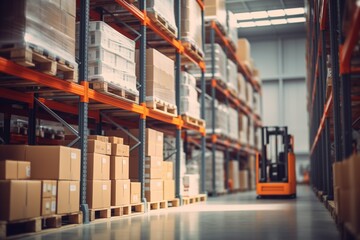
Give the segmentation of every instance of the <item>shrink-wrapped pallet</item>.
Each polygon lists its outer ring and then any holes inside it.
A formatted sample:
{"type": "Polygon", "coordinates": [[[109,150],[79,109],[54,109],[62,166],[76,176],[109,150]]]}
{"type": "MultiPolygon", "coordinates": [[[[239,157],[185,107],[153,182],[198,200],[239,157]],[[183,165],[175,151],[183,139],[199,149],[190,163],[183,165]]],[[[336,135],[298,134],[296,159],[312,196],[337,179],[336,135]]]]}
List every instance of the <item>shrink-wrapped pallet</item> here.
{"type": "Polygon", "coordinates": [[[208,153],[205,156],[206,167],[205,184],[206,191],[212,193],[217,192],[215,193],[223,192],[225,189],[224,182],[225,184],[224,171],[224,152],[218,151],[216,151],[215,154],[215,190],[213,187],[213,170],[212,172],[213,167],[212,160],[213,162],[212,154],[208,153]]]}
{"type": "Polygon", "coordinates": [[[200,117],[200,105],[198,99],[198,93],[196,89],[196,81],[195,77],[190,74],[186,72],[182,71],[181,74],[181,87],[180,91],[181,95],[180,102],[180,114],[185,114],[192,117],[199,119],[200,117]]]}
{"type": "Polygon", "coordinates": [[[146,0],[146,10],[148,14],[156,15],[156,16],[160,21],[161,22],[165,21],[168,22],[164,25],[167,25],[169,29],[173,29],[175,31],[173,31],[176,37],[177,36],[177,32],[178,30],[175,22],[174,5],[174,0],[146,0]]]}
{"type": "Polygon", "coordinates": [[[237,19],[232,11],[227,11],[227,35],[230,40],[230,41],[232,45],[235,49],[237,48],[238,36],[238,26],[237,19]]]}
{"type": "Polygon", "coordinates": [[[238,85],[237,66],[234,62],[229,59],[227,59],[227,80],[226,80],[228,88],[236,95],[237,95],[238,89],[238,85]]]}

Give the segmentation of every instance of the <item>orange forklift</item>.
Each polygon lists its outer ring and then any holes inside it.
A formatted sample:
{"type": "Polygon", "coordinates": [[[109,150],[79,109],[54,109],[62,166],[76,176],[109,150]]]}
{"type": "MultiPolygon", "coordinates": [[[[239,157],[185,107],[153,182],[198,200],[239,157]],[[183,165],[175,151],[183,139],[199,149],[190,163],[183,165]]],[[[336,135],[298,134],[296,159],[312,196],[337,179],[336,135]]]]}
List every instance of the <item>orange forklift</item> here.
{"type": "Polygon", "coordinates": [[[277,126],[273,127],[262,127],[262,152],[256,156],[256,190],[258,199],[273,197],[285,197],[296,198],[296,177],[295,164],[294,143],[293,137],[289,135],[287,127],[280,127],[277,126]]]}

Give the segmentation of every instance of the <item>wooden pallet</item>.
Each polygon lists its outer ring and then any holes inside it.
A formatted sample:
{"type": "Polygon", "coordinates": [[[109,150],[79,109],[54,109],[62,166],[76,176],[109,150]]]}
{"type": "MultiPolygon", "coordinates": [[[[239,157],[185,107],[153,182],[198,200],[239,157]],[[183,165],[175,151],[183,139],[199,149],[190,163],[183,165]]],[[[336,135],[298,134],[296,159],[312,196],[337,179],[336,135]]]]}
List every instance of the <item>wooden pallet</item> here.
{"type": "Polygon", "coordinates": [[[147,207],[148,211],[153,210],[165,209],[169,206],[168,205],[167,201],[156,201],[152,202],[148,202],[147,204],[148,208],[147,207]]]}
{"type": "Polygon", "coordinates": [[[111,208],[103,208],[99,209],[89,209],[89,220],[92,221],[102,219],[106,219],[111,217],[111,208]]]}
{"type": "Polygon", "coordinates": [[[179,207],[180,205],[180,199],[176,198],[171,200],[166,200],[167,202],[167,207],[179,207]]]}
{"type": "Polygon", "coordinates": [[[127,216],[144,213],[144,204],[142,203],[137,203],[139,204],[135,204],[120,206],[114,206],[110,207],[111,211],[111,217],[127,216]]]}
{"type": "Polygon", "coordinates": [[[181,116],[183,120],[186,124],[192,125],[198,127],[203,127],[205,128],[206,126],[206,124],[205,120],[201,119],[198,119],[190,116],[186,114],[182,114],[181,116]]]}
{"type": "Polygon", "coordinates": [[[90,87],[95,90],[104,94],[112,96],[118,98],[124,99],[131,102],[138,103],[139,99],[138,95],[134,93],[115,85],[107,82],[105,81],[101,81],[97,80],[99,81],[91,81],[90,83],[90,87]]]}
{"type": "Polygon", "coordinates": [[[7,58],[16,63],[25,67],[33,68],[38,71],[52,76],[57,76],[57,77],[67,81],[77,82],[78,76],[78,71],[77,66],[75,66],[71,63],[53,54],[47,50],[33,45],[26,44],[24,45],[11,44],[9,45],[4,45],[0,46],[0,56],[7,58]]]}
{"type": "Polygon", "coordinates": [[[167,115],[173,116],[177,116],[177,107],[174,105],[161,100],[157,98],[152,98],[152,100],[147,100],[146,102],[146,106],[158,112],[160,112],[167,115]]]}
{"type": "Polygon", "coordinates": [[[42,219],[41,217],[37,217],[35,218],[12,221],[0,221],[0,239],[4,239],[11,236],[21,236],[21,234],[29,233],[33,233],[41,231],[42,227],[42,219]]]}
{"type": "Polygon", "coordinates": [[[83,215],[81,211],[77,212],[64,214],[59,214],[47,216],[43,216],[42,219],[42,223],[43,229],[52,228],[59,228],[66,225],[77,224],[82,224],[83,222],[83,215]]]}
{"type": "Polygon", "coordinates": [[[207,195],[205,194],[199,194],[199,195],[188,197],[183,197],[183,205],[194,204],[194,203],[205,202],[207,201],[207,195]]]}
{"type": "Polygon", "coordinates": [[[197,60],[203,61],[204,57],[204,53],[194,44],[190,42],[184,42],[182,43],[184,47],[184,48],[190,52],[195,56],[196,56],[197,60]]]}
{"type": "Polygon", "coordinates": [[[174,27],[169,24],[169,22],[159,14],[157,12],[153,11],[147,11],[147,15],[157,26],[165,31],[167,35],[173,38],[176,38],[177,36],[177,32],[178,32],[177,28],[174,27]]]}

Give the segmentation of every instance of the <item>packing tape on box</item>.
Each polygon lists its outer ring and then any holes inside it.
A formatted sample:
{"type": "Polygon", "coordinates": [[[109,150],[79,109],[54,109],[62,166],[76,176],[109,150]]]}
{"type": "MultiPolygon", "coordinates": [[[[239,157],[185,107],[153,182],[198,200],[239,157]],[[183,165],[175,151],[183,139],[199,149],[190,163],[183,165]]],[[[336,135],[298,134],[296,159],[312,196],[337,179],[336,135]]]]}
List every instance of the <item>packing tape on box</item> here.
{"type": "Polygon", "coordinates": [[[105,191],[107,190],[107,185],[105,184],[102,185],[102,190],[105,191]]]}

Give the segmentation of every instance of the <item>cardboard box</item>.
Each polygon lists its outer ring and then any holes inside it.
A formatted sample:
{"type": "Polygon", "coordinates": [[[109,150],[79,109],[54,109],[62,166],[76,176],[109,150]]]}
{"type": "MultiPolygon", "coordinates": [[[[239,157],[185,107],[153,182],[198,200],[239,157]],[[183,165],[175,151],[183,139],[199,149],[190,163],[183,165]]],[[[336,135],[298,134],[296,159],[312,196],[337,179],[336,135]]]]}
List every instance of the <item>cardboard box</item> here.
{"type": "Polygon", "coordinates": [[[250,44],[248,40],[244,38],[240,38],[239,40],[238,38],[238,45],[236,53],[239,60],[242,61],[246,61],[250,62],[251,58],[251,55],[250,44]]]}
{"type": "Polygon", "coordinates": [[[64,180],[80,180],[80,150],[63,146],[28,146],[26,150],[26,156],[27,160],[31,162],[31,178],[34,179],[64,180]]]}
{"type": "Polygon", "coordinates": [[[249,188],[249,175],[248,170],[240,170],[239,173],[239,189],[242,190],[248,190],[249,188]]]}
{"type": "Polygon", "coordinates": [[[360,159],[358,155],[353,157],[350,160],[349,174],[350,180],[350,190],[351,188],[350,197],[350,210],[351,208],[350,217],[350,221],[353,228],[357,230],[357,233],[360,233],[360,190],[358,186],[360,179],[359,170],[360,172],[360,159]]]}
{"type": "Polygon", "coordinates": [[[229,175],[228,177],[231,183],[231,189],[235,190],[239,189],[240,185],[239,184],[240,177],[239,179],[239,162],[234,160],[230,160],[232,161],[229,161],[229,175]]]}
{"type": "Polygon", "coordinates": [[[115,144],[124,144],[123,138],[118,137],[114,136],[109,136],[108,139],[109,137],[109,142],[115,144]]]}
{"type": "MultiPolygon", "coordinates": [[[[154,156],[163,157],[163,142],[164,134],[161,132],[148,128],[146,128],[145,152],[145,156],[154,156]]],[[[136,137],[138,138],[139,136],[139,130],[137,129],[131,129],[130,132],[132,134],[136,137]]],[[[138,151],[135,150],[131,152],[131,156],[137,156],[138,158],[138,151]]],[[[129,144],[131,147],[137,143],[134,140],[130,139],[130,144],[129,144]]]]}
{"type": "Polygon", "coordinates": [[[89,141],[88,139],[88,147],[87,151],[88,153],[92,153],[107,154],[107,147],[106,143],[98,140],[94,140],[90,139],[89,141]]]}
{"type": "Polygon", "coordinates": [[[111,155],[112,151],[112,144],[110,143],[106,143],[106,155],[111,155]]]}
{"type": "Polygon", "coordinates": [[[164,200],[171,200],[175,199],[175,181],[173,180],[163,180],[163,189],[164,197],[163,195],[164,200]]]}
{"type": "Polygon", "coordinates": [[[126,205],[130,204],[130,193],[131,189],[130,180],[112,180],[111,183],[111,206],[117,206],[126,205]]]}
{"type": "Polygon", "coordinates": [[[87,179],[90,180],[109,180],[110,176],[110,157],[106,155],[94,153],[88,153],[87,158],[88,167],[87,179]]]}
{"type": "Polygon", "coordinates": [[[129,158],[127,157],[111,156],[110,159],[110,179],[115,180],[125,179],[129,179],[129,158]]]}
{"type": "Polygon", "coordinates": [[[78,181],[68,181],[60,180],[59,182],[58,180],[57,191],[57,214],[61,214],[77,212],[79,211],[80,204],[80,182],[78,181]]]}
{"type": "Polygon", "coordinates": [[[161,201],[163,200],[163,180],[153,179],[147,179],[145,182],[145,196],[148,202],[161,201]]]}
{"type": "Polygon", "coordinates": [[[338,210],[338,214],[339,222],[342,223],[349,222],[351,218],[350,216],[351,212],[350,205],[350,190],[348,189],[341,189],[340,187],[339,192],[338,210]]]}
{"type": "Polygon", "coordinates": [[[29,180],[31,176],[31,163],[28,161],[18,161],[17,164],[17,178],[20,180],[29,180]]]}
{"type": "Polygon", "coordinates": [[[172,180],[174,178],[173,169],[173,162],[167,161],[163,161],[162,164],[162,179],[165,180],[172,180]]]}
{"type": "Polygon", "coordinates": [[[43,216],[52,215],[56,213],[56,198],[54,197],[43,197],[41,201],[41,216],[43,216]]]}
{"type": "Polygon", "coordinates": [[[91,140],[96,140],[104,142],[109,142],[109,138],[107,136],[95,135],[88,135],[88,139],[91,140]]]}
{"type": "Polygon", "coordinates": [[[111,155],[116,156],[129,156],[129,147],[128,145],[118,144],[112,144],[111,149],[112,147],[112,150],[111,155]]]}
{"type": "Polygon", "coordinates": [[[41,182],[32,180],[0,180],[0,190],[1,194],[0,201],[0,220],[9,221],[38,217],[40,216],[41,208],[41,197],[40,199],[41,191],[41,182]]]}
{"type": "Polygon", "coordinates": [[[12,180],[10,179],[16,180],[18,176],[17,166],[18,167],[17,161],[9,160],[3,160],[5,161],[0,161],[0,180],[12,180]]]}
{"type": "Polygon", "coordinates": [[[74,17],[76,17],[76,2],[72,1],[65,0],[61,0],[61,10],[64,11],[69,14],[73,16],[74,17]]]}
{"type": "Polygon", "coordinates": [[[28,145],[0,145],[0,160],[18,160],[25,161],[26,159],[26,149],[28,145]]]}
{"type": "Polygon", "coordinates": [[[141,183],[139,182],[131,182],[130,185],[130,195],[131,193],[130,199],[130,203],[132,204],[136,204],[141,202],[141,183]]]}
{"type": "Polygon", "coordinates": [[[87,202],[90,210],[91,209],[96,209],[110,207],[111,197],[111,181],[109,180],[88,180],[87,183],[87,202]]]}
{"type": "Polygon", "coordinates": [[[199,193],[199,181],[200,177],[199,174],[185,174],[183,177],[183,181],[184,189],[183,196],[187,197],[192,196],[198,195],[199,193]]]}
{"type": "Polygon", "coordinates": [[[41,197],[44,198],[56,197],[57,195],[57,181],[55,180],[42,180],[41,182],[42,184],[42,188],[41,186],[42,192],[41,197]]]}
{"type": "MultiPolygon", "coordinates": [[[[163,157],[153,156],[147,156],[145,159],[145,178],[150,179],[162,179],[162,175],[163,169],[162,170],[163,157]]],[[[139,167],[139,162],[138,157],[130,157],[129,166],[130,164],[130,178],[133,179],[138,179],[139,175],[138,171],[139,167]]]]}

